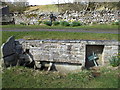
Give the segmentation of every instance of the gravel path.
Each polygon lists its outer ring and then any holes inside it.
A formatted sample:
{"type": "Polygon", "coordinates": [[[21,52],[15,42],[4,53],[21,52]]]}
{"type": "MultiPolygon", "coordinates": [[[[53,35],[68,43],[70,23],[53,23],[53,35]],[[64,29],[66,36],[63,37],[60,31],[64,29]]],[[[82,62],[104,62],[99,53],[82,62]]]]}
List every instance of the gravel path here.
{"type": "MultiPolygon", "coordinates": [[[[112,30],[111,28],[111,30],[103,29],[89,29],[91,30],[83,29],[28,29],[30,30],[26,29],[4,29],[6,28],[2,29],[2,31],[10,31],[19,32],[32,31],[54,31],[67,32],[80,32],[93,33],[109,33],[114,34],[120,34],[120,33],[118,33],[118,30],[116,29],[112,30]]],[[[0,31],[1,31],[1,30],[0,29],[0,31]]]]}

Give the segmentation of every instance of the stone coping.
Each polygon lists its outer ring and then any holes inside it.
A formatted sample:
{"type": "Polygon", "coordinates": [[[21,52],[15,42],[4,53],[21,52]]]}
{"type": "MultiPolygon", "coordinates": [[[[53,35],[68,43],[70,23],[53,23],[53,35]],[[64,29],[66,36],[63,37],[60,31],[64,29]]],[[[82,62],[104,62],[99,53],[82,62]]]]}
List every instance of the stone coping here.
{"type": "Polygon", "coordinates": [[[120,41],[114,40],[28,40],[22,39],[18,39],[15,41],[24,42],[34,42],[47,43],[81,43],[92,44],[96,44],[107,45],[105,44],[114,45],[120,45],[120,41]]]}

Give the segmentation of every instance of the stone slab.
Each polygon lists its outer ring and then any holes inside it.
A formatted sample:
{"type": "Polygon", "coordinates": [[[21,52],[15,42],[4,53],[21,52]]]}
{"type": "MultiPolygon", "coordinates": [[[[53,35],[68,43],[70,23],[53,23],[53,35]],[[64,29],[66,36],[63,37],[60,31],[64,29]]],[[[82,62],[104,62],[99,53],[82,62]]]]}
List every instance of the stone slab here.
{"type": "Polygon", "coordinates": [[[14,36],[12,36],[5,42],[7,43],[4,43],[1,47],[1,49],[3,57],[5,57],[11,55],[15,53],[15,40],[14,36]]]}

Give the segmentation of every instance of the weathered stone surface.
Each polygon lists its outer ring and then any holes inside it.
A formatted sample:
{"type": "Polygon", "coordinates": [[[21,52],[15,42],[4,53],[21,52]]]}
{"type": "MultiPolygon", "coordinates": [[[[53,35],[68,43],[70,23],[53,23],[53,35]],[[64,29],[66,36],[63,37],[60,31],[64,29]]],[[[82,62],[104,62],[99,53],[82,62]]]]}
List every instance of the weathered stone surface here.
{"type": "Polygon", "coordinates": [[[17,56],[18,55],[14,54],[10,56],[8,56],[3,58],[5,66],[15,66],[17,63],[17,56]]]}
{"type": "MultiPolygon", "coordinates": [[[[57,21],[60,21],[64,19],[66,21],[81,21],[84,25],[84,23],[87,24],[94,24],[96,23],[101,24],[105,24],[115,22],[119,20],[119,17],[118,17],[120,13],[120,11],[118,10],[114,10],[116,11],[112,10],[94,11],[93,12],[89,11],[79,11],[81,12],[76,11],[76,13],[73,9],[73,11],[69,11],[69,12],[67,11],[62,13],[56,14],[56,12],[54,12],[55,16],[57,17],[57,21]]],[[[15,20],[15,24],[20,24],[22,22],[28,25],[29,24],[38,24],[38,21],[39,19],[44,20],[49,19],[49,13],[45,13],[46,12],[31,11],[33,12],[28,12],[24,14],[20,14],[22,15],[18,14],[14,15],[15,20]],[[32,13],[37,14],[37,17],[36,17],[30,18],[32,19],[26,17],[26,14],[30,15],[32,13]],[[44,14],[44,16],[42,17],[39,16],[42,15],[43,15],[43,14],[44,13],[44,14]]]]}
{"type": "Polygon", "coordinates": [[[110,57],[117,54],[118,53],[118,49],[120,44],[118,41],[114,41],[92,40],[17,40],[16,42],[12,36],[2,47],[2,52],[3,50],[5,51],[4,53],[4,60],[13,61],[15,60],[15,56],[12,54],[19,54],[19,58],[24,59],[26,59],[23,61],[29,61],[31,63],[32,61],[43,62],[51,62],[62,63],[77,64],[81,64],[81,66],[85,66],[85,62],[87,61],[88,56],[89,56],[94,52],[99,56],[99,60],[97,61],[99,65],[105,65],[103,64],[108,63],[110,57]],[[10,56],[10,58],[5,58],[6,56],[10,56]],[[11,52],[9,52],[7,54],[7,50],[11,52]],[[15,42],[17,43],[14,43],[15,42]],[[5,45],[6,44],[8,45],[5,45]],[[9,47],[11,48],[8,48],[9,47]],[[27,52],[28,51],[30,52],[27,52]]]}
{"type": "MultiPolygon", "coordinates": [[[[41,40],[35,41],[37,40],[33,41],[35,40],[31,40],[27,41],[23,41],[25,42],[21,44],[23,44],[23,48],[28,48],[30,49],[30,53],[33,55],[33,59],[36,61],[45,61],[60,62],[77,63],[84,65],[85,65],[86,60],[87,58],[86,56],[88,52],[86,52],[86,49],[88,45],[92,45],[93,49],[91,49],[91,51],[95,51],[98,55],[100,59],[100,61],[98,61],[100,65],[104,65],[105,62],[109,62],[108,61],[110,57],[111,56],[118,52],[118,46],[119,42],[115,41],[101,40],[41,40]],[[103,51],[101,47],[100,49],[99,46],[103,46],[103,51]]],[[[91,53],[93,52],[89,53],[89,54],[93,54],[91,53]]]]}
{"type": "Polygon", "coordinates": [[[70,73],[80,72],[82,68],[82,66],[80,65],[76,65],[64,64],[54,64],[57,71],[59,71],[61,73],[69,73],[72,72],[70,73]]]}
{"type": "Polygon", "coordinates": [[[13,66],[11,65],[16,65],[17,61],[17,54],[15,48],[15,38],[13,36],[9,38],[6,42],[7,43],[5,43],[1,46],[2,58],[3,62],[4,61],[5,66],[11,66],[9,65],[13,66]]]}
{"type": "Polygon", "coordinates": [[[6,42],[7,43],[4,43],[1,47],[3,57],[5,57],[15,53],[15,38],[13,36],[9,38],[6,42]]]}
{"type": "Polygon", "coordinates": [[[103,58],[102,56],[103,60],[103,61],[105,64],[109,62],[109,59],[113,56],[117,55],[118,54],[118,50],[119,46],[115,45],[116,46],[112,45],[107,45],[104,47],[103,58]]]}

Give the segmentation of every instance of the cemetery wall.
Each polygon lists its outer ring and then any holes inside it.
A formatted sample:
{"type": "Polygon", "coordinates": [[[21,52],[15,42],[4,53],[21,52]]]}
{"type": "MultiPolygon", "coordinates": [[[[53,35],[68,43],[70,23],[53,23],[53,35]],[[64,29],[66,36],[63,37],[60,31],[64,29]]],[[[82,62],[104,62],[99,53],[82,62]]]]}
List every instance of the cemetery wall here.
{"type": "MultiPolygon", "coordinates": [[[[73,21],[78,21],[84,24],[96,24],[94,23],[103,24],[109,24],[113,22],[117,22],[119,19],[120,11],[118,10],[113,11],[111,10],[94,11],[79,11],[81,12],[76,11],[72,10],[74,11],[67,11],[64,13],[59,13],[53,12],[54,16],[58,17],[57,18],[56,21],[60,21],[62,20],[70,22],[73,21]]],[[[50,13],[48,12],[31,12],[24,14],[22,14],[18,15],[17,13],[14,17],[15,19],[15,23],[17,24],[21,24],[19,23],[23,22],[27,24],[37,24],[38,26],[38,21],[47,21],[51,18],[49,18],[50,13]],[[37,14],[37,17],[33,17],[27,18],[26,15],[30,15],[31,14],[37,14]]]]}

